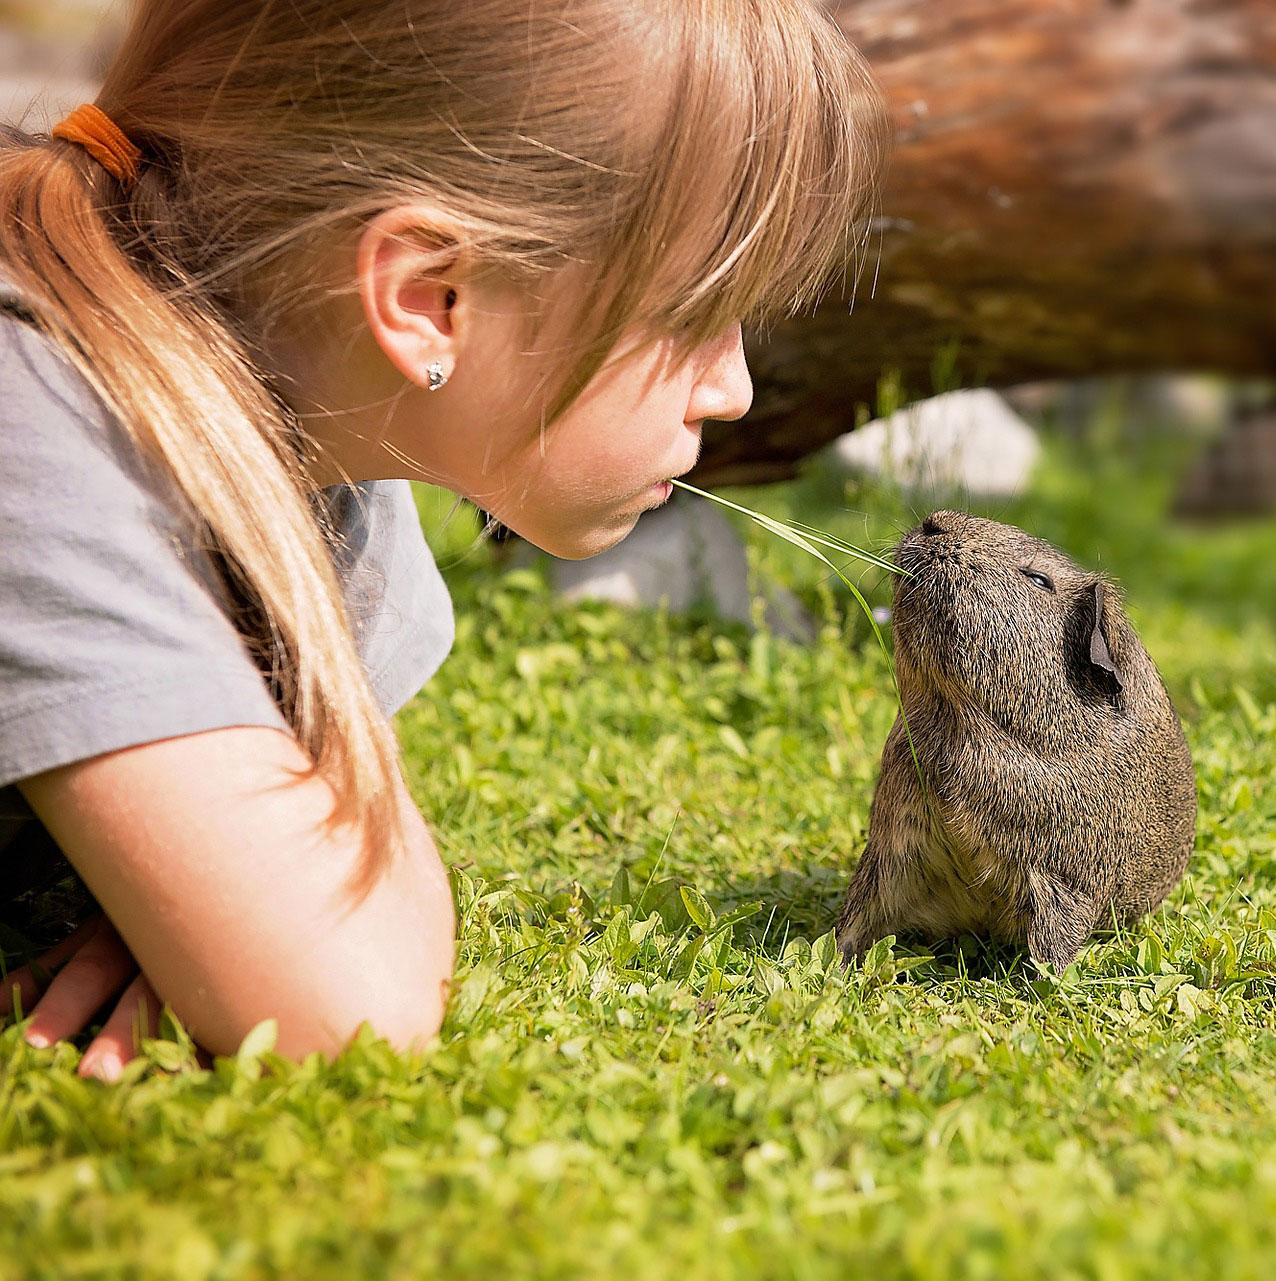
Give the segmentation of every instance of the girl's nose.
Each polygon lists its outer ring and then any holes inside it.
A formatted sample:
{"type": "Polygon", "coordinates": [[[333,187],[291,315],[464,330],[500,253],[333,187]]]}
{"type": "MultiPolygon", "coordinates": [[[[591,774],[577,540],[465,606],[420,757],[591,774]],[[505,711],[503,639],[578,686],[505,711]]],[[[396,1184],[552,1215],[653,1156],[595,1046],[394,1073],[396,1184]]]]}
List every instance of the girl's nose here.
{"type": "Polygon", "coordinates": [[[705,420],[732,421],[743,417],[752,405],[753,387],[744,352],[742,327],[735,323],[727,333],[707,346],[706,360],[694,391],[687,419],[692,422],[705,420]]]}

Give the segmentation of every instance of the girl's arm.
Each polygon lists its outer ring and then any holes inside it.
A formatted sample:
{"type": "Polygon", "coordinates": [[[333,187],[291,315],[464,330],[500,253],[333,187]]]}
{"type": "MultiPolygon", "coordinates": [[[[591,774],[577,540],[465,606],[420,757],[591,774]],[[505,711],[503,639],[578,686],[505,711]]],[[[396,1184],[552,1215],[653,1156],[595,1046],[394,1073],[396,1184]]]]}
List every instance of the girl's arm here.
{"type": "Polygon", "coordinates": [[[171,1006],[198,1044],[216,1054],[232,1053],[249,1029],[266,1017],[279,1020],[278,1052],[297,1058],[316,1050],[332,1055],[343,1047],[363,1021],[401,1049],[429,1040],[439,1027],[452,971],[455,924],[449,884],[436,848],[406,789],[401,792],[410,842],[361,905],[351,907],[342,891],[358,861],[360,841],[353,829],[323,829],[335,799],[330,785],[319,776],[297,783],[289,775],[309,763],[290,735],[269,728],[239,727],[168,739],[102,755],[26,779],[19,787],[105,911],[158,996],[171,1006]]]}

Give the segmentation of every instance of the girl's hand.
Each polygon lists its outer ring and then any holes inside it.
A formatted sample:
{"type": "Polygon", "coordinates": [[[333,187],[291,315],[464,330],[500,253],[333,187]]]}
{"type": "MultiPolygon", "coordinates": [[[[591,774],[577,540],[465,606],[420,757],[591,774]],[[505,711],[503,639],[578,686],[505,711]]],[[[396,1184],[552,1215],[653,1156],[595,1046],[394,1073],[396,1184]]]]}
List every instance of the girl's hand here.
{"type": "Polygon", "coordinates": [[[138,1037],[155,1035],[160,1002],[125,944],[104,914],[98,913],[34,963],[46,972],[60,967],[46,990],[37,1000],[40,986],[32,966],[24,966],[5,977],[0,1010],[7,1014],[13,1009],[15,988],[23,1011],[34,1013],[25,1035],[28,1042],[40,1049],[85,1029],[93,1015],[113,996],[120,996],[106,1024],[84,1052],[78,1068],[79,1075],[115,1081],[125,1063],[137,1056],[138,1037]]]}

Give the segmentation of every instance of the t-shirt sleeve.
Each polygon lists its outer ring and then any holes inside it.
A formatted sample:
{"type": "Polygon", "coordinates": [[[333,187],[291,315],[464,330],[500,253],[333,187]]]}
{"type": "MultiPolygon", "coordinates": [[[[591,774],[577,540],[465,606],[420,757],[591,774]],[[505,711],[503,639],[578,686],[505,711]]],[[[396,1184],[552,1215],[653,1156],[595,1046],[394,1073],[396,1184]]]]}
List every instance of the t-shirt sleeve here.
{"type": "Polygon", "coordinates": [[[150,741],[218,728],[248,725],[288,728],[243,641],[211,591],[180,525],[179,508],[100,401],[53,343],[32,326],[7,316],[0,320],[0,786],[59,765],[150,741]]]}

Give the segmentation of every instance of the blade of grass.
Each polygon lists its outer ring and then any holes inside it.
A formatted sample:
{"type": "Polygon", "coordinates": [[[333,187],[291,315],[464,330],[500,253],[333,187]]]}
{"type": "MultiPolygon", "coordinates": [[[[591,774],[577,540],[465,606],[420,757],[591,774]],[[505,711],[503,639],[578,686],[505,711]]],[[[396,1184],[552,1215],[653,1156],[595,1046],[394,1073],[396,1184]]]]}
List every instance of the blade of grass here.
{"type": "MultiPolygon", "coordinates": [[[[744,515],[769,531],[793,541],[795,536],[826,546],[895,575],[906,574],[889,561],[846,543],[826,533],[798,523],[792,524],[781,522],[714,494],[707,492],[677,478],[671,482],[677,487],[744,515]]],[[[826,559],[811,547],[798,543],[813,554],[826,559]]]]}

